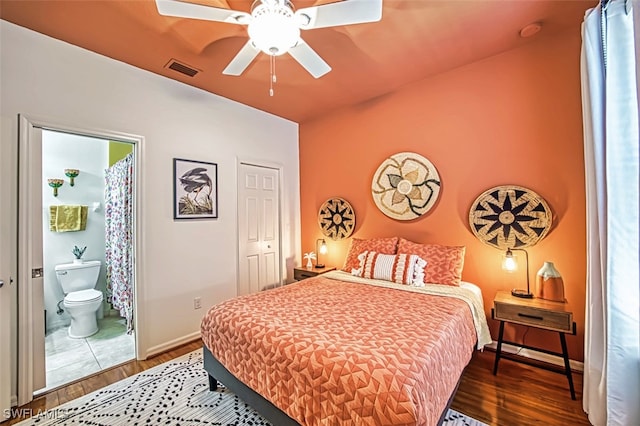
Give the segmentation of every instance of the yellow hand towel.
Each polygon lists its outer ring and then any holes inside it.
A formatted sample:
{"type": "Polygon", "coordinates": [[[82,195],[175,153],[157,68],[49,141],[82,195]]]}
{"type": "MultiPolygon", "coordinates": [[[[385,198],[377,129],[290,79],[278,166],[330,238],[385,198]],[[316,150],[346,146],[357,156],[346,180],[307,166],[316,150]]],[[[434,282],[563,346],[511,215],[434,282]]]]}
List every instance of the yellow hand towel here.
{"type": "Polygon", "coordinates": [[[50,228],[52,231],[59,232],[80,231],[86,229],[88,206],[69,205],[50,206],[51,221],[50,219],[50,228]]]}
{"type": "Polygon", "coordinates": [[[49,207],[50,218],[49,225],[50,227],[50,231],[55,232],[57,232],[56,221],[57,223],[57,207],[59,207],[54,205],[49,207]]]}

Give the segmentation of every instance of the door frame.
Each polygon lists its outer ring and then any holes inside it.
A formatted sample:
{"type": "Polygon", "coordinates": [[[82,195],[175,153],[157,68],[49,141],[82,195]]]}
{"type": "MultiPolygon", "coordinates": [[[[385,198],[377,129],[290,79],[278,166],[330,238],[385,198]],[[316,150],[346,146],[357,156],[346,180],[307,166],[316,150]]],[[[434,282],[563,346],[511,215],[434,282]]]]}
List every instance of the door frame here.
{"type": "MultiPolygon", "coordinates": [[[[239,206],[240,200],[238,188],[240,183],[240,179],[241,165],[245,165],[270,169],[278,171],[278,204],[279,208],[278,215],[278,227],[279,249],[278,255],[279,259],[279,286],[285,285],[286,260],[283,255],[283,232],[284,226],[283,222],[284,214],[284,199],[282,190],[284,183],[284,169],[283,165],[266,161],[251,159],[243,159],[238,157],[236,161],[236,208],[235,217],[238,217],[239,206]]],[[[235,250],[236,256],[236,294],[239,294],[240,261],[239,246],[239,242],[241,221],[236,219],[237,224],[236,233],[236,246],[235,250]]]]}
{"type": "Polygon", "coordinates": [[[17,194],[15,190],[17,186],[17,165],[15,161],[17,154],[17,140],[14,136],[15,124],[9,117],[0,117],[0,141],[11,141],[11,143],[0,143],[0,192],[2,196],[0,200],[0,235],[0,278],[4,283],[0,289],[0,422],[9,419],[11,415],[11,407],[16,405],[15,384],[15,364],[16,360],[14,352],[16,335],[15,326],[16,313],[15,309],[16,291],[15,281],[16,277],[15,263],[16,259],[15,244],[17,240],[16,214],[17,194]]]}
{"type": "Polygon", "coordinates": [[[18,344],[15,353],[18,361],[17,404],[22,405],[31,401],[35,390],[33,385],[34,371],[34,341],[36,337],[33,325],[34,317],[37,313],[33,311],[33,300],[37,297],[31,278],[31,269],[43,266],[31,264],[31,237],[36,207],[42,215],[41,198],[41,191],[34,195],[31,190],[41,183],[41,165],[34,174],[31,164],[33,149],[41,150],[41,137],[37,141],[33,133],[35,128],[129,143],[133,144],[134,160],[134,186],[133,193],[134,228],[133,232],[134,258],[134,319],[135,357],[140,360],[145,359],[146,348],[143,344],[144,340],[144,306],[141,302],[144,298],[144,270],[139,263],[143,252],[144,223],[141,212],[145,211],[144,192],[139,189],[143,187],[143,175],[141,171],[144,153],[144,137],[115,131],[92,128],[82,128],[59,121],[30,115],[18,114],[18,226],[17,257],[18,275],[17,279],[18,291],[18,322],[17,326],[18,344]]]}

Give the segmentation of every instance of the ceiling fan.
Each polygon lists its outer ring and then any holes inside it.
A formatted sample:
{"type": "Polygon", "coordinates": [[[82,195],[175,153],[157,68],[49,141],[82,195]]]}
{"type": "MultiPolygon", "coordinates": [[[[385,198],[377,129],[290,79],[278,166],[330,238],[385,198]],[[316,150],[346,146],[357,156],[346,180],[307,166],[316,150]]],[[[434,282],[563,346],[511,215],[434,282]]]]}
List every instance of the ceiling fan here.
{"type": "Polygon", "coordinates": [[[156,0],[158,10],[161,15],[206,20],[248,26],[249,40],[223,71],[227,75],[241,75],[261,51],[271,56],[272,64],[275,57],[283,54],[288,53],[314,77],[319,78],[332,69],[300,36],[300,30],[304,30],[379,21],[382,15],[382,0],[346,0],[294,10],[292,3],[287,0],[254,0],[250,13],[175,0],[156,0]]]}

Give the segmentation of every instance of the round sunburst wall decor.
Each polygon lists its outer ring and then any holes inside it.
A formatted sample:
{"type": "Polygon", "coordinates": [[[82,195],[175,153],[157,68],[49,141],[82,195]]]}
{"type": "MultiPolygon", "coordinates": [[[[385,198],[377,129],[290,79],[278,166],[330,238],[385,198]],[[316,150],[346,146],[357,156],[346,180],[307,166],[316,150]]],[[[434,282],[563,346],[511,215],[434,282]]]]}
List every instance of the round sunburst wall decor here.
{"type": "Polygon", "coordinates": [[[375,204],[385,215],[398,220],[411,220],[421,217],[433,207],[439,196],[441,181],[435,166],[426,158],[418,154],[410,152],[403,152],[395,154],[383,161],[375,173],[372,182],[372,194],[375,204]]]}
{"type": "Polygon", "coordinates": [[[323,234],[333,240],[340,240],[349,237],[353,232],[355,225],[355,215],[352,206],[345,200],[341,198],[331,198],[323,203],[319,210],[318,218],[318,222],[323,234]]]}
{"type": "Polygon", "coordinates": [[[532,190],[519,186],[507,185],[489,189],[478,196],[472,205],[469,214],[469,223],[472,231],[478,239],[487,244],[502,250],[533,246],[546,236],[552,226],[552,211],[544,199],[532,190]]]}

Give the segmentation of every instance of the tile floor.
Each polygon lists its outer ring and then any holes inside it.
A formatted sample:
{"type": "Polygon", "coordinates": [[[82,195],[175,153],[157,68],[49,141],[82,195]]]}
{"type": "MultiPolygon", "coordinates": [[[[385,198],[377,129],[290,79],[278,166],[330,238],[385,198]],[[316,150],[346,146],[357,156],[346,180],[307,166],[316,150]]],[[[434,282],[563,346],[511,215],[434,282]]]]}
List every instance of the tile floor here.
{"type": "Polygon", "coordinates": [[[36,392],[40,393],[135,358],[135,347],[134,336],[126,334],[126,324],[124,318],[113,316],[98,319],[99,331],[94,335],[81,339],[70,338],[67,333],[67,327],[63,327],[48,333],[45,338],[46,372],[47,387],[36,392]]]}

